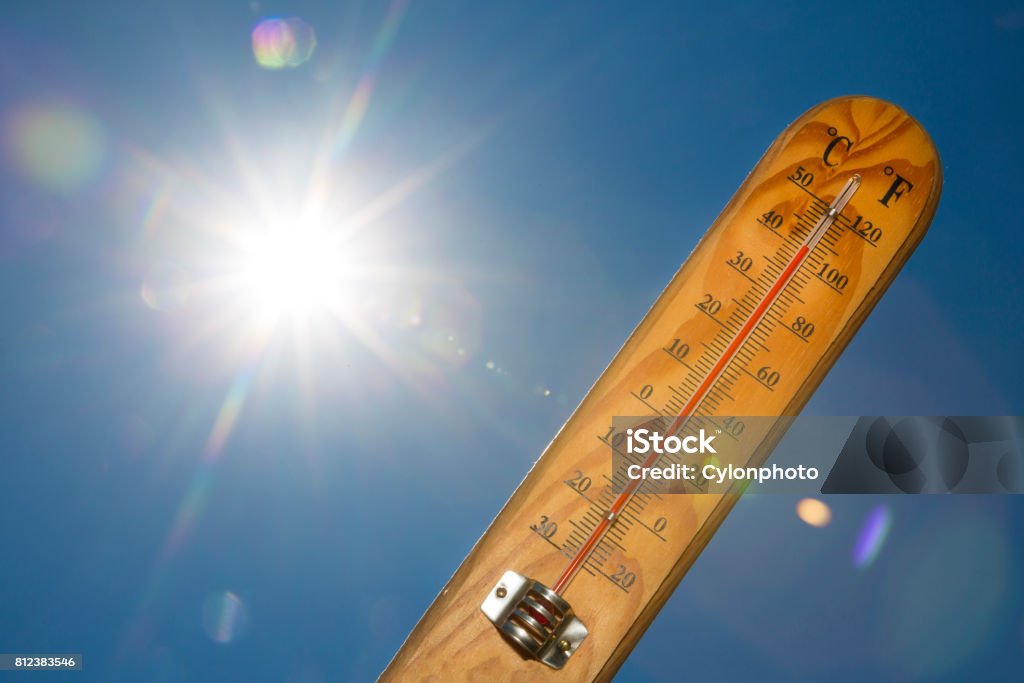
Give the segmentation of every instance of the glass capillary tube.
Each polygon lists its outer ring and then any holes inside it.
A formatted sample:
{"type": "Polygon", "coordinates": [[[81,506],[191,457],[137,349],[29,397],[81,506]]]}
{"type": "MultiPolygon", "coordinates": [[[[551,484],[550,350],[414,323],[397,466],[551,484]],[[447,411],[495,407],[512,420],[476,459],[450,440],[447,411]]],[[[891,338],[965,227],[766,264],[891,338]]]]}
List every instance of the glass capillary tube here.
{"type": "MultiPolygon", "coordinates": [[[[685,426],[728,366],[809,255],[824,236],[861,185],[861,175],[854,174],[819,219],[785,267],[686,403],[665,432],[670,435],[676,434],[685,426]]],[[[633,479],[627,484],[597,525],[574,555],[551,589],[561,596],[625,508],[642,483],[641,479],[633,479]]],[[[653,467],[662,455],[656,452],[647,457],[641,468],[653,467]]]]}

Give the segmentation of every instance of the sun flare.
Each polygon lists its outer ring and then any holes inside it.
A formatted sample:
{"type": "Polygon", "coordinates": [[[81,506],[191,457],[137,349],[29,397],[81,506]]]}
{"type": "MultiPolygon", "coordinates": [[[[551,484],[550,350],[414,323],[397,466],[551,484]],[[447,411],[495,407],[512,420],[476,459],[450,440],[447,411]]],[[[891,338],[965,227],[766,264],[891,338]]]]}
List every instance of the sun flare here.
{"type": "Polygon", "coordinates": [[[344,272],[343,260],[328,231],[318,224],[275,225],[255,233],[243,249],[239,275],[239,285],[258,315],[274,319],[282,317],[304,318],[315,314],[328,312],[337,301],[344,272]]]}

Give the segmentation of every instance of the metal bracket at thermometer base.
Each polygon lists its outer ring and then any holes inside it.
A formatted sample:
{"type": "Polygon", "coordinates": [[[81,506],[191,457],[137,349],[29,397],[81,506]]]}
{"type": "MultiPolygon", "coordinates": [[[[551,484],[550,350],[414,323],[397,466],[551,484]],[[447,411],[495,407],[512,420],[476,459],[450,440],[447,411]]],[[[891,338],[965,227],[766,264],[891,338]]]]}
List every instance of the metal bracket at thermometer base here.
{"type": "Polygon", "coordinates": [[[508,570],[490,592],[481,605],[481,610],[498,629],[516,648],[521,654],[540,661],[553,669],[561,669],[588,635],[588,630],[574,614],[568,602],[542,583],[508,570]]]}

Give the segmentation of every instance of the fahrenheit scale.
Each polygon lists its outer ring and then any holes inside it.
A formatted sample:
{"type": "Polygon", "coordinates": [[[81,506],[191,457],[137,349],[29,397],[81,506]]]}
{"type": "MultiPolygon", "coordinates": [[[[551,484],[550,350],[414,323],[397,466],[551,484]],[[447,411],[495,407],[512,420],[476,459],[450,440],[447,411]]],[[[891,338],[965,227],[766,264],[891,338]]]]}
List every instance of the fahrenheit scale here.
{"type": "MultiPolygon", "coordinates": [[[[581,681],[610,679],[738,499],[738,491],[705,494],[697,483],[690,494],[660,494],[641,480],[623,480],[610,455],[624,442],[621,416],[645,415],[665,435],[712,429],[733,443],[741,465],[761,465],[818,385],[922,238],[936,209],[941,187],[941,165],[927,132],[899,107],[872,97],[841,97],[816,106],[791,124],[774,142],[428,610],[382,676],[382,680],[581,681]],[[780,416],[744,429],[741,416],[780,416]]],[[[655,466],[660,456],[652,453],[639,465],[655,466]]]]}

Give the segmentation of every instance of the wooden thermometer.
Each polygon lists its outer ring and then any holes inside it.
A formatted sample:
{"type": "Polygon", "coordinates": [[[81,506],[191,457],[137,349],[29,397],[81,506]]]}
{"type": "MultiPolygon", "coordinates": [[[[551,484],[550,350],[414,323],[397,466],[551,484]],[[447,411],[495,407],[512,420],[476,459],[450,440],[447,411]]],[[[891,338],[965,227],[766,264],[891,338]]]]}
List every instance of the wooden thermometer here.
{"type": "MultiPolygon", "coordinates": [[[[610,680],[738,499],[739,487],[718,494],[691,483],[689,493],[658,493],[647,480],[625,478],[613,465],[612,450],[621,452],[625,436],[620,417],[645,415],[662,434],[683,436],[707,429],[734,446],[733,456],[740,465],[761,465],[826,374],[924,235],[936,208],[941,188],[941,165],[928,133],[900,107],[871,97],[840,97],[816,106],[791,124],[774,142],[411,633],[382,676],[382,681],[585,681],[610,680]],[[748,428],[739,416],[780,416],[748,428]]],[[[633,463],[652,468],[661,456],[653,454],[633,463]]]]}

